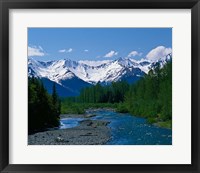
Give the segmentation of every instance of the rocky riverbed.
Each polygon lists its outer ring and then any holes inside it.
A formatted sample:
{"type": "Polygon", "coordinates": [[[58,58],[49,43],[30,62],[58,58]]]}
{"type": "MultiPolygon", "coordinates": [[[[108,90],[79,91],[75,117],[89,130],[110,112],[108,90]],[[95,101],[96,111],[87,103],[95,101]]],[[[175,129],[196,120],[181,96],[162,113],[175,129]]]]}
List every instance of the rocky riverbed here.
{"type": "Polygon", "coordinates": [[[53,129],[46,131],[33,134],[28,136],[28,144],[31,145],[99,145],[106,144],[109,140],[111,135],[110,130],[110,128],[106,126],[110,123],[108,121],[98,120],[90,120],[89,118],[96,115],[92,114],[87,113],[89,114],[79,115],[75,115],[69,114],[61,115],[61,118],[84,118],[84,120],[80,122],[78,126],[71,128],[65,129],[61,129],[53,130],[53,129]]]}
{"type": "Polygon", "coordinates": [[[61,126],[56,129],[49,129],[48,131],[36,133],[28,136],[28,145],[172,145],[172,129],[163,128],[147,123],[146,119],[129,114],[116,112],[112,109],[88,109],[85,114],[77,115],[79,114],[66,114],[60,115],[60,120],[61,126]]]}

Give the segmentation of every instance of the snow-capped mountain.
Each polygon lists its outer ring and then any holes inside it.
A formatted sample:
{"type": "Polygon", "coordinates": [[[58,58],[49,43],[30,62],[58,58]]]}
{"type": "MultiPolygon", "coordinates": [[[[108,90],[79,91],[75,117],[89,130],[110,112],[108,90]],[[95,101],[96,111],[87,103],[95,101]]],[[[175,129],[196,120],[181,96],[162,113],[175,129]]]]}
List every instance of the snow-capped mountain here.
{"type": "Polygon", "coordinates": [[[99,82],[103,84],[108,84],[112,82],[123,80],[127,80],[129,82],[133,82],[139,79],[149,72],[149,70],[154,67],[156,63],[159,63],[161,67],[168,61],[172,59],[172,55],[170,54],[165,57],[161,57],[158,61],[151,61],[147,59],[142,59],[138,61],[130,58],[121,58],[111,61],[112,60],[102,61],[98,61],[96,64],[95,61],[75,61],[68,59],[58,60],[45,62],[39,61],[29,58],[28,63],[28,73],[29,77],[34,77],[41,78],[45,83],[49,83],[56,82],[58,86],[68,90],[69,95],[77,95],[82,87],[89,86],[95,84],[99,82]]]}

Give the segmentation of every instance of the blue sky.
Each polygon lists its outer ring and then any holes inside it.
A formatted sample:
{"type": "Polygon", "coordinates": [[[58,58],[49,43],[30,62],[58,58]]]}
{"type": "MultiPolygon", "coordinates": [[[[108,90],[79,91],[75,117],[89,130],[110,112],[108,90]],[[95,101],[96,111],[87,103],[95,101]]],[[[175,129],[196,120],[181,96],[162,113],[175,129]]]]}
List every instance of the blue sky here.
{"type": "Polygon", "coordinates": [[[163,49],[159,49],[159,53],[163,54],[166,49],[172,48],[172,28],[28,28],[28,56],[42,61],[63,59],[82,60],[105,60],[109,59],[111,60],[116,59],[120,57],[129,57],[138,60],[147,56],[154,48],[153,56],[157,51],[157,46],[163,49]]]}

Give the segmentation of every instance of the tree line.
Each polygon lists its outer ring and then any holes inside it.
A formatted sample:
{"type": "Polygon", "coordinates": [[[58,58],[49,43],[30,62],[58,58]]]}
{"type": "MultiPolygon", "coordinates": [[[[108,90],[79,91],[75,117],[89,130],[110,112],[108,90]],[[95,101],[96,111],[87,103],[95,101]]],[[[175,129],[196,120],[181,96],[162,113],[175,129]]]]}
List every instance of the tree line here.
{"type": "Polygon", "coordinates": [[[126,92],[129,88],[129,84],[127,82],[123,81],[119,82],[114,82],[110,84],[112,85],[103,86],[99,83],[98,82],[95,86],[89,87],[87,87],[81,90],[80,95],[78,98],[79,103],[80,102],[87,103],[115,103],[122,102],[124,101],[124,97],[126,92]]]}
{"type": "Polygon", "coordinates": [[[52,89],[52,94],[50,95],[45,88],[43,84],[39,79],[32,77],[33,78],[28,78],[28,130],[29,134],[38,131],[46,129],[46,128],[55,127],[59,126],[59,117],[61,109],[61,103],[56,91],[55,83],[53,84],[52,89]]]}

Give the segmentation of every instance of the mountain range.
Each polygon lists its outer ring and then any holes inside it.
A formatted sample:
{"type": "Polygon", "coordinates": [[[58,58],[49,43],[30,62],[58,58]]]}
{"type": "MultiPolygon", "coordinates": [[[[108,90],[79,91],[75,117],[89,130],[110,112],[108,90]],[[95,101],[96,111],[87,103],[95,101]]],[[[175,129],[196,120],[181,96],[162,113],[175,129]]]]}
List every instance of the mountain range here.
{"type": "Polygon", "coordinates": [[[172,59],[172,54],[168,54],[168,55],[159,59],[155,61],[151,61],[145,58],[140,60],[136,60],[131,58],[119,58],[115,60],[93,61],[84,60],[80,61],[75,61],[68,59],[57,60],[51,61],[39,61],[32,58],[28,58],[28,77],[34,77],[39,78],[43,81],[44,85],[50,94],[52,91],[52,86],[55,81],[58,95],[63,97],[70,96],[77,96],[82,88],[100,83],[103,85],[108,85],[112,82],[120,81],[124,80],[130,83],[133,83],[141,78],[150,71],[149,70],[155,67],[155,65],[159,63],[160,67],[162,68],[164,64],[172,59]]]}

